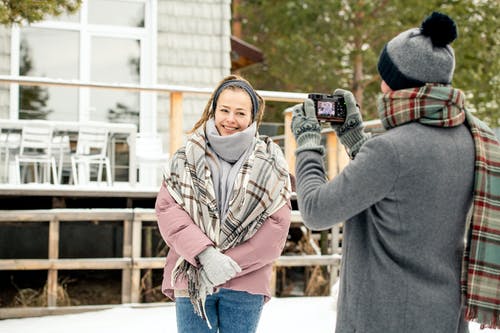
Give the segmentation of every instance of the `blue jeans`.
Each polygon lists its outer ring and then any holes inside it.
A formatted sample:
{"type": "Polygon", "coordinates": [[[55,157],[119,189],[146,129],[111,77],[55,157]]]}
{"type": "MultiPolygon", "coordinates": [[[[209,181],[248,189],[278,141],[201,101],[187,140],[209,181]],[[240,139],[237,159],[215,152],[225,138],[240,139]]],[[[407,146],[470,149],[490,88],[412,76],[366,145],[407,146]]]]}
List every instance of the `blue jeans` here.
{"type": "Polygon", "coordinates": [[[255,333],[257,328],[264,302],[264,296],[252,294],[242,291],[236,291],[228,289],[220,289],[218,292],[207,296],[206,303],[206,313],[212,327],[212,329],[209,328],[206,322],[194,312],[194,309],[188,297],[180,297],[176,298],[176,309],[177,327],[178,333],[255,333]]]}

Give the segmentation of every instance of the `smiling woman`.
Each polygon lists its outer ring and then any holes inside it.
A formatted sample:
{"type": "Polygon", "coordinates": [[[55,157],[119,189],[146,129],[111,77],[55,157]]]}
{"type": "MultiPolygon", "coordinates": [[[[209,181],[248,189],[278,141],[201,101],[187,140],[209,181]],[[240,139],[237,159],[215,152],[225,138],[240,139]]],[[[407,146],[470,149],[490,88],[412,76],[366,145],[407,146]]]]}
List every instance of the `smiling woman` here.
{"type": "Polygon", "coordinates": [[[287,165],[280,147],[267,137],[259,135],[257,130],[264,110],[264,101],[245,79],[231,75],[222,80],[208,101],[200,119],[195,125],[185,146],[179,149],[173,156],[156,201],[156,210],[159,228],[163,238],[170,248],[166,261],[162,292],[176,302],[177,327],[179,332],[255,332],[260,318],[263,304],[271,298],[270,286],[272,262],[280,256],[285,244],[291,220],[291,207],[290,203],[291,187],[287,165]]]}

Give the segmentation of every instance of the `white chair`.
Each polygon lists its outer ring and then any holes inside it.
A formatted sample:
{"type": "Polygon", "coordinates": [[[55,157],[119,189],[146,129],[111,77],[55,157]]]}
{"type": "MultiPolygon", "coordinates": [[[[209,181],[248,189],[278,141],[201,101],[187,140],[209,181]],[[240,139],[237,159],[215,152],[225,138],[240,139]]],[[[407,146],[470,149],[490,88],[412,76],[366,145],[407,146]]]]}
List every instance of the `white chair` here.
{"type": "MultiPolygon", "coordinates": [[[[19,153],[15,157],[15,161],[17,172],[17,182],[20,183],[24,181],[24,177],[21,177],[21,164],[31,164],[33,167],[34,181],[38,183],[40,179],[38,175],[39,168],[41,168],[43,176],[42,181],[45,183],[50,182],[50,170],[52,170],[52,178],[54,184],[58,184],[58,176],[55,159],[52,154],[52,144],[53,128],[49,123],[39,122],[33,122],[33,124],[24,125],[22,129],[19,153]]],[[[23,171],[27,171],[25,167],[23,171]]]]}
{"type": "Polygon", "coordinates": [[[106,180],[108,185],[112,186],[112,176],[110,164],[110,161],[107,155],[107,151],[109,132],[107,128],[102,126],[82,125],[79,130],[78,135],[76,151],[75,153],[71,155],[72,174],[72,178],[75,185],[84,184],[88,183],[92,177],[91,165],[97,165],[96,181],[101,183],[103,167],[106,167],[106,180]]]}
{"type": "Polygon", "coordinates": [[[163,152],[161,137],[155,134],[138,134],[136,141],[136,160],[139,173],[139,184],[146,186],[161,186],[161,171],[165,166],[169,158],[169,154],[163,152]]]}
{"type": "Polygon", "coordinates": [[[2,172],[0,178],[0,182],[5,183],[12,183],[16,181],[16,175],[14,158],[15,154],[19,151],[21,135],[20,132],[14,132],[9,129],[4,129],[3,131],[0,127],[0,157],[2,172]]]}
{"type": "Polygon", "coordinates": [[[56,159],[58,174],[58,180],[61,185],[63,178],[63,170],[69,171],[71,174],[71,167],[70,156],[71,152],[70,139],[69,135],[62,133],[64,134],[58,134],[53,136],[52,143],[52,154],[56,159]]]}

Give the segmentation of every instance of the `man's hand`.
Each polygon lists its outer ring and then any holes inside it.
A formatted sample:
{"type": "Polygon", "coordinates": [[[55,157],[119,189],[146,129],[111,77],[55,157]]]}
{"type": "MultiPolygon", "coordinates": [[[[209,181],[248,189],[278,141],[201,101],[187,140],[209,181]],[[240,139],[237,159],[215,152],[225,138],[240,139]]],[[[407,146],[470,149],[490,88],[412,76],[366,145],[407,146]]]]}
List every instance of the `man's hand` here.
{"type": "Polygon", "coordinates": [[[370,135],[364,133],[364,129],[362,117],[353,94],[349,91],[341,89],[336,89],[333,94],[341,95],[343,96],[346,104],[346,121],[342,124],[332,123],[332,127],[336,132],[341,142],[348,150],[349,156],[353,159],[365,141],[369,140],[370,135]]]}
{"type": "Polygon", "coordinates": [[[296,154],[302,151],[308,150],[321,152],[319,153],[324,154],[324,148],[321,144],[321,128],[315,114],[314,102],[307,98],[304,103],[295,105],[291,108],[292,114],[292,119],[291,128],[297,144],[296,154]]]}

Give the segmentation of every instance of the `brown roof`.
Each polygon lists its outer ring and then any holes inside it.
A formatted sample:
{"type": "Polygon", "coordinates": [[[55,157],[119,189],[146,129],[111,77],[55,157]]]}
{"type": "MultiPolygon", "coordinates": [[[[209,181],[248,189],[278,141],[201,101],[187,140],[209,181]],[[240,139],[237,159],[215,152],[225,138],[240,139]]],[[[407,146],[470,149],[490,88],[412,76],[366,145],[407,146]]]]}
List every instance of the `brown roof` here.
{"type": "Polygon", "coordinates": [[[237,37],[231,35],[231,54],[232,70],[236,70],[253,64],[263,62],[264,58],[262,51],[253,45],[248,43],[237,37]]]}

